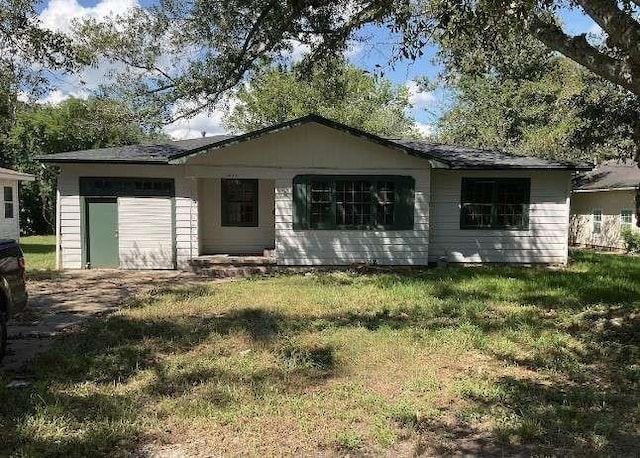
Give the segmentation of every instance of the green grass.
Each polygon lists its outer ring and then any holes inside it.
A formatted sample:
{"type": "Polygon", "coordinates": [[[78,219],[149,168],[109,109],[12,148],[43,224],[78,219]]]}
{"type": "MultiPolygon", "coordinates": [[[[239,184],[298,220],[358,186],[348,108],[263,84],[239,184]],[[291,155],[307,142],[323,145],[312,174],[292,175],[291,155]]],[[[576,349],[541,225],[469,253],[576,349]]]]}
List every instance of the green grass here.
{"type": "Polygon", "coordinates": [[[55,235],[47,235],[43,236],[33,236],[23,237],[19,240],[24,253],[27,271],[31,273],[45,271],[52,271],[56,269],[55,254],[55,235]]]}
{"type": "Polygon", "coordinates": [[[83,331],[63,338],[33,365],[33,385],[22,389],[7,389],[0,379],[0,449],[19,455],[123,455],[144,446],[169,444],[182,453],[287,455],[292,454],[445,454],[455,450],[473,454],[602,455],[632,455],[640,449],[640,260],[632,257],[576,252],[571,266],[563,270],[505,267],[457,268],[355,274],[340,272],[285,276],[211,284],[204,287],[163,289],[136,298],[122,311],[100,319],[83,331]]]}

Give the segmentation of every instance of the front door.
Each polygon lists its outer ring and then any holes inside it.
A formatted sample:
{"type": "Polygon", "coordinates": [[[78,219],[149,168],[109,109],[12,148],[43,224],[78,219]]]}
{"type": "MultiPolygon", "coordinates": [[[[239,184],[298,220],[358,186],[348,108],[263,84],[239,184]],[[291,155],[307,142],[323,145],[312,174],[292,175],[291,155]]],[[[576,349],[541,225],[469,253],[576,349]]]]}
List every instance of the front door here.
{"type": "Polygon", "coordinates": [[[118,231],[117,202],[117,198],[86,198],[86,227],[87,241],[86,245],[87,251],[86,256],[86,260],[89,265],[94,268],[114,268],[119,266],[118,231]]]}

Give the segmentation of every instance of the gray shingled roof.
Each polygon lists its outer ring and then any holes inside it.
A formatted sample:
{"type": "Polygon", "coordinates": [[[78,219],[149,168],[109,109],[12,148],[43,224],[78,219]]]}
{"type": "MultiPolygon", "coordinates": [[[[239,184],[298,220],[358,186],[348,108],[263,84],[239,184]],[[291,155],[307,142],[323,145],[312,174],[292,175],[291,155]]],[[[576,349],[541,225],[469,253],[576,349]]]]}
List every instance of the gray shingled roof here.
{"type": "Polygon", "coordinates": [[[397,139],[392,141],[408,147],[427,158],[446,164],[448,167],[465,169],[469,168],[478,169],[514,168],[519,169],[523,168],[534,169],[591,169],[585,165],[566,162],[551,161],[534,157],[517,155],[499,151],[441,144],[435,144],[417,140],[397,139]]]}
{"type": "Polygon", "coordinates": [[[45,155],[36,158],[42,161],[55,163],[90,162],[166,164],[184,162],[190,155],[209,150],[213,150],[257,138],[266,134],[291,128],[305,123],[314,122],[358,136],[389,147],[402,150],[411,155],[428,160],[433,160],[447,167],[465,169],[508,169],[508,168],[589,170],[590,167],[579,164],[549,161],[542,159],[515,155],[504,152],[430,143],[411,139],[386,139],[316,115],[309,115],[297,119],[237,136],[227,136],[223,135],[187,140],[177,141],[155,145],[139,145],[78,151],[45,155]]]}
{"type": "Polygon", "coordinates": [[[604,189],[635,188],[640,184],[640,169],[635,161],[629,160],[624,161],[618,160],[610,160],[602,163],[591,171],[577,177],[574,181],[574,190],[581,191],[604,189]]]}
{"type": "Polygon", "coordinates": [[[37,156],[37,159],[44,162],[67,163],[103,162],[124,163],[145,163],[168,164],[171,157],[186,152],[196,152],[202,150],[231,137],[227,135],[218,135],[207,137],[202,137],[193,139],[173,141],[161,144],[147,145],[134,145],[74,151],[37,156]]]}

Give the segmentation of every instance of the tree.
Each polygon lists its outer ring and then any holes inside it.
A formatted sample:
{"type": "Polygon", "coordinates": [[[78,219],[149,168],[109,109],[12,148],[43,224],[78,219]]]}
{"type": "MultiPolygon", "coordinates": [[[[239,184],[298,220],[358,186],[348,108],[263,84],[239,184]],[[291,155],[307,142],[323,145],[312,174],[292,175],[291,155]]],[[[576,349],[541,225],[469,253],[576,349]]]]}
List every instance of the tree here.
{"type": "Polygon", "coordinates": [[[566,58],[554,57],[539,61],[534,71],[512,67],[507,75],[498,74],[450,73],[448,79],[456,93],[454,105],[438,122],[439,141],[480,147],[504,149],[546,158],[596,163],[609,158],[633,155],[634,147],[632,137],[633,125],[639,106],[637,98],[615,85],[599,78],[566,58]]]}
{"type": "Polygon", "coordinates": [[[9,131],[6,141],[6,150],[0,161],[0,166],[14,168],[21,171],[35,174],[38,179],[34,182],[26,183],[21,188],[21,229],[27,233],[34,234],[50,233],[54,230],[55,200],[55,183],[56,171],[50,167],[44,168],[34,161],[34,155],[76,150],[143,143],[158,138],[163,138],[154,125],[140,125],[129,111],[120,102],[95,98],[84,100],[70,98],[58,105],[19,105],[15,117],[15,123],[9,131]]]}
{"type": "MultiPolygon", "coordinates": [[[[308,43],[315,53],[342,51],[360,29],[368,24],[384,25],[401,38],[397,51],[397,57],[414,58],[421,55],[427,43],[435,41],[444,47],[451,58],[467,53],[474,53],[482,65],[485,56],[493,64],[504,52],[518,51],[518,42],[527,33],[550,50],[561,53],[600,77],[640,96],[640,23],[637,19],[640,3],[636,0],[357,0],[338,2],[311,0],[233,0],[222,2],[165,0],[155,7],[136,10],[132,16],[105,24],[87,23],[81,30],[97,52],[138,69],[146,69],[152,77],[137,77],[136,91],[157,103],[188,101],[180,116],[187,116],[216,104],[229,88],[235,87],[263,58],[271,59],[290,47],[293,39],[308,43]],[[607,39],[598,44],[589,43],[585,34],[572,36],[560,26],[557,14],[562,7],[579,8],[603,29],[607,39]],[[162,66],[169,55],[182,65],[162,66]],[[189,56],[186,62],[180,56],[189,56]]],[[[634,126],[637,159],[640,160],[640,115],[634,126]]]]}
{"type": "Polygon", "coordinates": [[[0,0],[0,62],[0,76],[5,84],[10,81],[13,90],[8,92],[14,94],[19,90],[37,92],[48,85],[49,81],[47,72],[52,70],[66,72],[77,70],[81,66],[89,63],[88,54],[84,54],[81,48],[75,47],[71,39],[64,34],[48,30],[41,27],[37,16],[36,7],[37,2],[33,0],[0,0]]]}
{"type": "Polygon", "coordinates": [[[226,125],[236,131],[250,131],[296,118],[311,113],[316,113],[375,134],[387,137],[418,136],[415,121],[406,113],[410,106],[407,88],[394,85],[388,80],[375,77],[353,66],[347,64],[342,60],[314,65],[309,72],[303,70],[306,64],[298,64],[291,67],[280,66],[263,68],[244,86],[237,91],[237,104],[227,111],[224,120],[226,125]]]}

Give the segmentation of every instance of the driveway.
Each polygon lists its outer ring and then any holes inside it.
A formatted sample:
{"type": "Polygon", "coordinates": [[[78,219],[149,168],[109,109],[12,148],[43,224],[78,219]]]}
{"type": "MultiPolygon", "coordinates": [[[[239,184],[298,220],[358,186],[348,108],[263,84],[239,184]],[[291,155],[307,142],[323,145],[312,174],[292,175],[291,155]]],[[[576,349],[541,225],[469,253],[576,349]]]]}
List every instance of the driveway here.
{"type": "Polygon", "coordinates": [[[202,284],[213,280],[189,273],[176,271],[133,271],[111,270],[84,270],[64,272],[47,278],[37,278],[27,281],[30,297],[28,309],[9,323],[8,330],[9,341],[8,352],[0,367],[0,371],[20,375],[28,370],[27,362],[35,356],[50,347],[54,337],[63,333],[72,332],[86,319],[115,311],[135,295],[155,288],[178,287],[202,284]]]}

